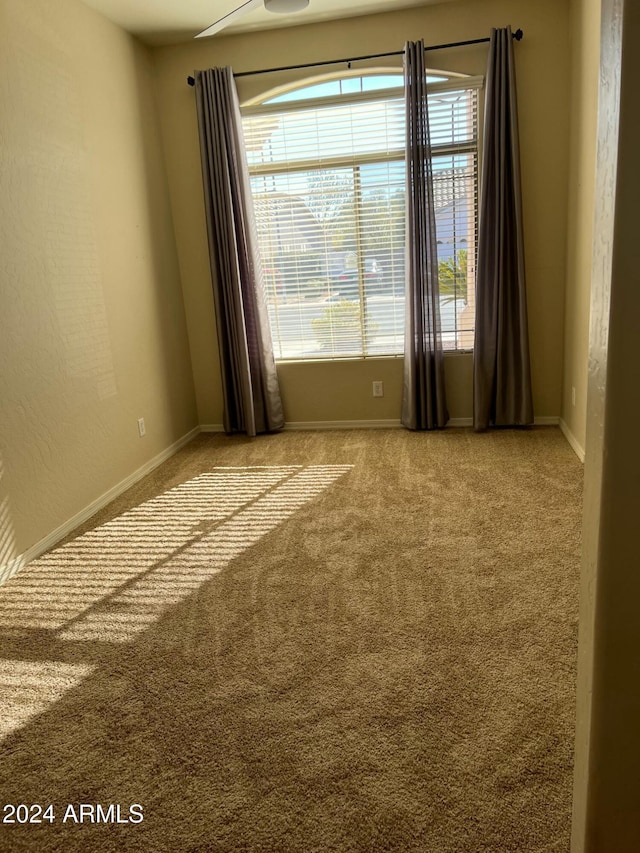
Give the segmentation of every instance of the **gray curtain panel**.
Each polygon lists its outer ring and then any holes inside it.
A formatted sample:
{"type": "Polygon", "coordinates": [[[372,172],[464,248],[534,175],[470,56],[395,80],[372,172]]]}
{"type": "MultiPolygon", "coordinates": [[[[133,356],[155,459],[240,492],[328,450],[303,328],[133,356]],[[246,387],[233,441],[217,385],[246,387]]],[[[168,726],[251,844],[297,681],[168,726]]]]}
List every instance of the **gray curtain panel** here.
{"type": "Polygon", "coordinates": [[[256,230],[237,93],[231,69],[227,67],[195,72],[196,98],[208,238],[224,401],[224,426],[227,433],[242,432],[252,435],[282,428],[284,420],[266,305],[263,293],[262,271],[257,248],[256,230]]]}
{"type": "Polygon", "coordinates": [[[404,376],[401,421],[408,429],[423,430],[445,427],[448,418],[446,402],[440,316],[437,254],[430,138],[423,42],[406,42],[404,56],[406,124],[406,235],[405,330],[404,376]]]}
{"type": "Polygon", "coordinates": [[[513,43],[511,28],[492,30],[487,73],[480,203],[476,289],[476,325],[474,355],[474,428],[479,431],[491,426],[516,426],[533,424],[527,317],[518,131],[513,43]]]}

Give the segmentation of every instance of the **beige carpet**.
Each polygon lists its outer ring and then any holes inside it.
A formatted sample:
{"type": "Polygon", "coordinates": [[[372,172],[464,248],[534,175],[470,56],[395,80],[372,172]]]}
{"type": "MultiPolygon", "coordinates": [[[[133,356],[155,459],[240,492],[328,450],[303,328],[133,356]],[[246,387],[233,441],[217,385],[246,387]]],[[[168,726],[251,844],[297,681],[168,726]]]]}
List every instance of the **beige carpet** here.
{"type": "Polygon", "coordinates": [[[475,434],[462,429],[429,435],[396,430],[288,433],[251,440],[202,435],[50,553],[38,559],[0,591],[0,804],[53,804],[53,822],[0,825],[0,851],[76,852],[145,851],[152,853],[313,853],[323,851],[414,851],[421,853],[567,853],[569,845],[582,468],[557,428],[475,434]]]}

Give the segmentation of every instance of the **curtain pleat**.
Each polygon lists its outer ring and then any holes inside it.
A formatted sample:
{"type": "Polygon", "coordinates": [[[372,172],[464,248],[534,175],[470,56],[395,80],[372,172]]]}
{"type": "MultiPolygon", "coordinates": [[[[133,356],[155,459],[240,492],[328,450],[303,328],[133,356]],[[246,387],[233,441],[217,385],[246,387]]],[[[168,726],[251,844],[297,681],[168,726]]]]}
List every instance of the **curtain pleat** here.
{"type": "Polygon", "coordinates": [[[205,207],[224,401],[224,425],[226,433],[243,432],[250,435],[279,429],[285,425],[263,286],[262,270],[257,248],[256,230],[236,87],[231,69],[227,67],[195,72],[196,95],[205,207]]]}
{"type": "Polygon", "coordinates": [[[525,426],[533,423],[528,334],[520,171],[515,71],[511,28],[492,29],[487,71],[476,284],[476,325],[474,355],[474,429],[480,430],[493,426],[525,426]]]}
{"type": "Polygon", "coordinates": [[[448,418],[446,402],[440,316],[436,235],[426,76],[424,64],[424,42],[407,42],[404,53],[406,125],[406,253],[404,378],[401,420],[408,429],[423,430],[445,427],[448,418]]]}

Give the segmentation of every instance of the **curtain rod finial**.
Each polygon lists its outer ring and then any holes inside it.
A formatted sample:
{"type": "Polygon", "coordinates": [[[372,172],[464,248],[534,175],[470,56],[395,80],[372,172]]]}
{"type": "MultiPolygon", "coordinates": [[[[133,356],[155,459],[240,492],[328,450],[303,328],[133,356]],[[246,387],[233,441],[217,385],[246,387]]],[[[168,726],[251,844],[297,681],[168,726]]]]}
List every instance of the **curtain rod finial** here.
{"type": "Polygon", "coordinates": [[[187,82],[189,86],[194,87],[195,85],[195,78],[191,76],[188,76],[187,78],[187,82]]]}
{"type": "Polygon", "coordinates": [[[523,36],[523,30],[519,28],[518,28],[513,35],[514,38],[518,41],[522,40],[523,36]]]}

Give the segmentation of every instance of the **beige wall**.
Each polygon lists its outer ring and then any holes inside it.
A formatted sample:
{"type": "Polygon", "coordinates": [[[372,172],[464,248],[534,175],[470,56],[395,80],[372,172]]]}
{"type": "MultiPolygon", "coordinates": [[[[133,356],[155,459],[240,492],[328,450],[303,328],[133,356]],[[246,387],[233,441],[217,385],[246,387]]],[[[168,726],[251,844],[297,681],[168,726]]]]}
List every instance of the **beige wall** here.
{"type": "Polygon", "coordinates": [[[177,261],[152,85],[152,64],[147,50],[77,0],[0,0],[0,109],[1,121],[0,221],[0,567],[27,550],[195,426],[197,422],[177,261]],[[137,417],[146,418],[147,437],[137,437],[137,417]]]}
{"type": "MultiPolygon", "coordinates": [[[[238,71],[361,54],[400,50],[407,39],[425,38],[427,45],[487,36],[492,26],[523,27],[525,38],[516,48],[520,111],[526,256],[535,412],[539,416],[559,416],[561,408],[567,193],[569,98],[569,3],[555,0],[461,0],[455,3],[259,33],[241,34],[155,49],[160,111],[184,292],[200,422],[214,424],[222,422],[222,405],[202,199],[194,95],[185,80],[195,69],[230,64],[238,71]]],[[[401,360],[363,361],[347,364],[281,365],[279,369],[287,421],[386,419],[399,418],[401,360]],[[382,400],[370,398],[372,379],[386,379],[386,395],[382,400]]],[[[469,355],[446,358],[450,413],[454,418],[471,416],[471,360],[469,355]]],[[[474,74],[485,74],[487,45],[428,54],[430,66],[474,74]]],[[[242,100],[299,76],[300,72],[240,79],[239,92],[242,100]]]]}
{"type": "Polygon", "coordinates": [[[637,153],[640,148],[640,118],[637,107],[637,90],[640,79],[640,7],[635,0],[603,0],[597,146],[596,199],[589,349],[585,478],[584,551],[581,594],[574,808],[572,853],[634,853],[640,849],[640,726],[640,621],[638,614],[640,583],[637,530],[640,507],[640,454],[636,429],[640,418],[640,361],[637,332],[640,303],[638,264],[637,206],[640,188],[637,153]]]}
{"type": "Polygon", "coordinates": [[[600,0],[571,0],[571,113],[566,295],[564,336],[565,350],[561,417],[580,448],[584,451],[586,432],[589,318],[594,207],[594,192],[596,153],[596,132],[600,38],[600,0]]]}

